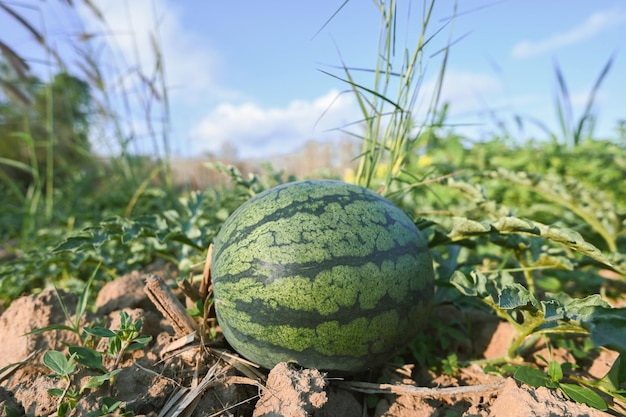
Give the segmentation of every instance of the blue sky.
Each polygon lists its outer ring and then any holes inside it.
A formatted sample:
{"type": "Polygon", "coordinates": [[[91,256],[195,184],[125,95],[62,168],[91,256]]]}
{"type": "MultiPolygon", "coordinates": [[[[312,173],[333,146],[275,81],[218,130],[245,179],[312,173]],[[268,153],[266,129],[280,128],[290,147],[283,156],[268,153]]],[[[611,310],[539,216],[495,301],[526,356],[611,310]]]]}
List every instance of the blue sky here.
{"type": "MultiPolygon", "coordinates": [[[[375,67],[379,30],[379,14],[372,0],[352,0],[323,28],[344,0],[295,1],[289,0],[252,1],[96,0],[110,25],[105,28],[85,9],[76,16],[58,2],[32,2],[35,8],[24,11],[44,26],[51,43],[71,56],[70,42],[81,31],[108,35],[96,37],[96,54],[106,65],[111,81],[126,68],[138,67],[148,74],[154,66],[155,58],[150,45],[150,34],[156,36],[163,54],[170,104],[170,145],[176,156],[199,156],[206,152],[218,153],[234,146],[241,157],[255,157],[291,151],[311,139],[335,140],[342,134],[331,130],[361,118],[353,95],[341,93],[348,85],[321,72],[320,68],[341,75],[341,71],[331,67],[343,62],[350,67],[371,68],[375,67]]],[[[598,136],[611,137],[618,119],[626,119],[626,3],[619,0],[584,1],[580,0],[458,0],[457,17],[426,48],[421,98],[428,102],[442,54],[431,56],[451,40],[458,40],[452,47],[443,88],[443,100],[450,103],[449,123],[460,125],[455,129],[475,140],[487,138],[495,132],[494,117],[507,122],[519,140],[541,133],[531,129],[518,133],[512,122],[512,114],[538,119],[556,130],[554,98],[556,92],[555,63],[561,67],[571,94],[575,117],[581,114],[587,95],[605,63],[613,53],[616,59],[597,97],[598,136]]],[[[403,13],[398,28],[398,50],[414,47],[422,15],[422,1],[413,1],[408,15],[408,1],[398,0],[403,13]]],[[[0,38],[34,60],[41,59],[29,36],[12,23],[7,15],[0,13],[0,38]]],[[[441,0],[436,5],[429,32],[442,28],[453,14],[453,1],[441,0]]],[[[141,138],[146,131],[141,103],[134,103],[122,113],[141,138]]],[[[151,141],[138,139],[135,144],[140,151],[155,146],[151,141]]]]}

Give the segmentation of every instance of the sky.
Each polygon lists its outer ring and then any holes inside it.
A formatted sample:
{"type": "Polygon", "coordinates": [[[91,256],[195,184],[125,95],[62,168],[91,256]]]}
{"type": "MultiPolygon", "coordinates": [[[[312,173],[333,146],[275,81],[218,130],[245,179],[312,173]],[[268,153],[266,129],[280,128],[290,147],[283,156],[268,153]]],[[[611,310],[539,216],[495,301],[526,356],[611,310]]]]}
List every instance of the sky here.
{"type": "MultiPolygon", "coordinates": [[[[240,158],[256,158],[293,151],[310,140],[331,141],[347,136],[338,129],[362,119],[355,96],[349,92],[349,85],[326,73],[344,76],[341,66],[371,69],[376,65],[380,28],[380,14],[373,0],[262,1],[94,0],[107,22],[106,26],[79,0],[76,8],[66,7],[62,1],[29,1],[10,3],[45,32],[50,44],[75,63],[77,36],[89,32],[91,39],[80,44],[95,56],[112,86],[123,84],[127,105],[121,100],[114,104],[135,138],[131,147],[138,152],[163,153],[163,145],[149,133],[167,131],[167,143],[174,157],[200,157],[206,154],[236,153],[240,158]],[[138,71],[151,76],[157,61],[163,64],[168,105],[146,99],[143,85],[129,74],[138,71]],[[145,113],[150,114],[151,123],[146,123],[145,113]],[[162,123],[165,114],[169,123],[162,123]]],[[[613,64],[596,97],[597,137],[614,137],[617,121],[626,117],[626,2],[617,0],[458,0],[437,1],[426,33],[434,38],[424,48],[415,118],[422,121],[439,74],[445,46],[451,45],[440,100],[449,104],[448,128],[479,142],[499,132],[498,122],[503,122],[517,140],[546,136],[530,122],[536,119],[558,133],[555,100],[557,89],[555,66],[560,68],[567,84],[576,120],[581,116],[589,94],[604,65],[614,56],[613,64]],[[526,122],[519,131],[512,117],[521,116],[526,122]]],[[[423,20],[423,1],[398,0],[398,19],[395,69],[399,69],[403,50],[414,50],[423,20]]],[[[31,35],[0,9],[0,38],[32,62],[34,71],[50,75],[51,69],[43,64],[46,55],[36,47],[31,35]]],[[[116,152],[116,146],[98,141],[96,152],[116,152]]],[[[371,87],[372,78],[361,72],[354,72],[360,82],[371,87]]],[[[106,91],[123,95],[113,87],[106,91]]]]}

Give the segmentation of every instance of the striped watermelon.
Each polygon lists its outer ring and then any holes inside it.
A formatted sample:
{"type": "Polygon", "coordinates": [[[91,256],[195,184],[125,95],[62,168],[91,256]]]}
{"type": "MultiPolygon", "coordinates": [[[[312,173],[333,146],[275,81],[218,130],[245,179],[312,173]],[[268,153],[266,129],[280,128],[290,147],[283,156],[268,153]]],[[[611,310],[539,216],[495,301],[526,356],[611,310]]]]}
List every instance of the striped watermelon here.
{"type": "Polygon", "coordinates": [[[371,190],[339,181],[311,180],[285,184],[259,194],[242,205],[228,218],[215,239],[211,270],[217,319],[227,340],[242,356],[267,368],[284,361],[293,361],[304,367],[347,372],[358,372],[381,364],[414,338],[427,315],[434,288],[434,273],[425,238],[403,211],[371,190]]]}

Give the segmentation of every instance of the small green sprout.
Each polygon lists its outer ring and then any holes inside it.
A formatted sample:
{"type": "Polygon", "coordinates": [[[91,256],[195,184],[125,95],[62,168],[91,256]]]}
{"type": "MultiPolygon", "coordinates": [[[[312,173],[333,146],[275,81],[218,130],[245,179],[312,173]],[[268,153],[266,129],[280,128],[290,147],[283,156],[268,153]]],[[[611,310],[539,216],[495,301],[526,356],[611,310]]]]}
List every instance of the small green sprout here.
{"type": "Polygon", "coordinates": [[[133,323],[127,312],[120,311],[120,329],[116,330],[112,330],[99,326],[91,328],[85,327],[84,330],[89,335],[102,338],[108,338],[108,349],[107,353],[116,358],[113,367],[114,370],[118,368],[122,358],[125,353],[144,348],[153,338],[150,336],[141,336],[140,332],[142,325],[141,318],[133,323]]]}
{"type": "Polygon", "coordinates": [[[44,353],[43,359],[43,363],[54,372],[50,377],[57,377],[63,379],[65,383],[65,388],[52,388],[48,390],[49,394],[58,398],[57,409],[57,416],[63,417],[75,407],[79,394],[76,390],[70,390],[71,386],[71,381],[70,377],[76,370],[75,354],[71,354],[69,358],[59,351],[49,350],[44,353]]]}
{"type": "Polygon", "coordinates": [[[561,364],[554,360],[547,361],[543,358],[540,358],[548,364],[548,369],[544,372],[534,367],[525,365],[518,367],[514,374],[515,379],[528,385],[534,387],[543,387],[560,390],[568,398],[574,401],[585,404],[596,409],[604,411],[608,409],[607,404],[601,396],[589,387],[581,385],[564,382],[564,370],[573,367],[570,363],[561,364]]]}
{"type": "MultiPolygon", "coordinates": [[[[75,407],[79,397],[86,390],[97,388],[109,381],[111,389],[115,380],[115,376],[123,370],[118,367],[125,353],[144,348],[152,340],[151,336],[141,336],[140,331],[143,323],[140,319],[134,322],[127,313],[122,311],[120,315],[120,329],[112,330],[98,326],[91,328],[85,327],[81,330],[85,335],[100,338],[108,338],[108,349],[104,354],[114,357],[114,364],[109,371],[104,365],[102,353],[90,347],[82,346],[68,346],[69,357],[59,351],[49,350],[43,355],[43,363],[54,372],[49,376],[61,378],[65,381],[65,388],[53,388],[47,391],[52,396],[59,397],[57,409],[58,416],[62,417],[66,415],[75,407]],[[71,376],[76,372],[78,364],[103,373],[92,377],[78,390],[72,388],[71,376]]],[[[120,402],[102,400],[100,411],[105,414],[92,414],[95,415],[106,415],[120,407],[120,402]]],[[[53,330],[52,326],[49,326],[39,331],[53,330]]],[[[75,331],[80,332],[78,326],[75,331]]]]}
{"type": "Polygon", "coordinates": [[[87,414],[87,417],[97,417],[110,415],[114,415],[122,417],[128,417],[133,415],[133,413],[129,411],[123,412],[122,410],[121,412],[122,402],[109,397],[103,397],[100,401],[100,409],[92,411],[87,414]]]}

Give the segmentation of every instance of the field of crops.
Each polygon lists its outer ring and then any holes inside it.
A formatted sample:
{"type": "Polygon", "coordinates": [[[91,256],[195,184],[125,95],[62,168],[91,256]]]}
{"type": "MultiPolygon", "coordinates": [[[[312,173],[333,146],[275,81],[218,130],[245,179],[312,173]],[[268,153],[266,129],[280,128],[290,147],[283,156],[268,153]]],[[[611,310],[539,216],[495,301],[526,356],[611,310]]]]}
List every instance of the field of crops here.
{"type": "MultiPolygon", "coordinates": [[[[513,403],[522,415],[557,415],[568,409],[574,415],[624,415],[626,411],[626,365],[621,363],[626,347],[626,134],[622,120],[611,138],[594,136],[593,90],[587,112],[578,119],[561,118],[561,130],[533,140],[521,140],[504,128],[484,142],[465,137],[446,123],[447,106],[434,100],[425,124],[415,121],[411,112],[418,75],[412,67],[424,52],[423,43],[406,50],[408,58],[392,69],[390,45],[382,43],[376,85],[358,85],[348,67],[334,73],[355,95],[364,113],[358,133],[348,132],[339,166],[324,144],[311,143],[301,153],[270,164],[214,157],[182,162],[168,158],[135,155],[122,146],[120,154],[104,159],[92,152],[88,127],[95,119],[84,112],[88,101],[114,126],[115,120],[101,95],[107,89],[76,75],[60,72],[46,83],[32,77],[17,52],[0,42],[3,93],[0,98],[0,280],[0,414],[11,416],[60,415],[182,415],[165,403],[168,399],[191,415],[279,415],[474,416],[498,416],[513,403]],[[225,341],[215,316],[206,253],[229,215],[255,195],[283,183],[309,178],[336,179],[366,187],[389,199],[410,217],[427,239],[435,274],[435,290],[426,328],[383,367],[336,379],[319,371],[286,366],[269,372],[241,359],[225,341]],[[167,296],[144,285],[155,277],[183,304],[182,310],[155,302],[167,296]],[[402,77],[398,96],[390,97],[384,75],[389,71],[402,77]],[[275,395],[287,400],[272,405],[275,395]]],[[[556,113],[565,115],[570,104],[563,78],[557,75],[559,96],[556,113]]],[[[393,38],[393,24],[381,28],[381,37],[393,38]]],[[[597,89],[611,66],[609,60],[596,82],[597,89]]]]}

